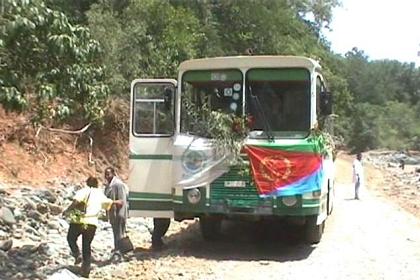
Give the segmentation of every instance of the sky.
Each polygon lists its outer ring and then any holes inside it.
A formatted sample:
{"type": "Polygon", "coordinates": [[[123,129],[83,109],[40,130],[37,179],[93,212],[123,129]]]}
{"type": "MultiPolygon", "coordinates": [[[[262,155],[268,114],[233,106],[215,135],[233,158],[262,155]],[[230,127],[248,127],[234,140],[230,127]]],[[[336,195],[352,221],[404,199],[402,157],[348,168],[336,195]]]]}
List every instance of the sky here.
{"type": "Polygon", "coordinates": [[[341,0],[342,6],[334,9],[332,22],[330,25],[332,32],[324,31],[324,33],[331,45],[333,51],[343,55],[354,47],[364,51],[370,60],[383,59],[388,59],[397,60],[401,62],[415,62],[417,66],[420,66],[420,0],[341,0]]]}

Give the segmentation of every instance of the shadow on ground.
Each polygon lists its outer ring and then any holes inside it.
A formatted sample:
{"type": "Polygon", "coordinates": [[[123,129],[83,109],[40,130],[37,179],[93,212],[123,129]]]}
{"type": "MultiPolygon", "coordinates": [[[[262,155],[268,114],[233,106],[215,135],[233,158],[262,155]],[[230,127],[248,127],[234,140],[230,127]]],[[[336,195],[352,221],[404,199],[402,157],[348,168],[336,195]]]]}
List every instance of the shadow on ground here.
{"type": "Polygon", "coordinates": [[[205,241],[201,236],[198,222],[191,224],[182,230],[165,238],[166,246],[162,251],[157,252],[142,248],[136,248],[134,255],[138,260],[142,260],[165,257],[166,256],[179,256],[218,260],[230,260],[259,261],[263,260],[284,262],[285,261],[296,261],[306,259],[316,247],[303,242],[302,235],[303,237],[302,227],[281,224],[240,222],[225,222],[223,225],[223,235],[218,241],[205,241]]]}

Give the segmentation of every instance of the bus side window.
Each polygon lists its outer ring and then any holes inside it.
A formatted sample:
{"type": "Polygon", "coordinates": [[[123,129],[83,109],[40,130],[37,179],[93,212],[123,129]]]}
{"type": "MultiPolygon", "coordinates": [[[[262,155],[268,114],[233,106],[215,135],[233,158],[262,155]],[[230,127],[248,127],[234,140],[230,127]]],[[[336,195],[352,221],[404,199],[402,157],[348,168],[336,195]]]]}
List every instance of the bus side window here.
{"type": "Polygon", "coordinates": [[[136,134],[152,134],[153,132],[153,108],[151,104],[140,102],[136,102],[135,113],[135,124],[134,128],[136,134]]]}
{"type": "Polygon", "coordinates": [[[133,128],[135,134],[140,135],[148,134],[165,135],[169,135],[173,134],[174,128],[174,89],[170,88],[165,85],[140,85],[136,87],[134,103],[133,120],[134,123],[133,128]]]}

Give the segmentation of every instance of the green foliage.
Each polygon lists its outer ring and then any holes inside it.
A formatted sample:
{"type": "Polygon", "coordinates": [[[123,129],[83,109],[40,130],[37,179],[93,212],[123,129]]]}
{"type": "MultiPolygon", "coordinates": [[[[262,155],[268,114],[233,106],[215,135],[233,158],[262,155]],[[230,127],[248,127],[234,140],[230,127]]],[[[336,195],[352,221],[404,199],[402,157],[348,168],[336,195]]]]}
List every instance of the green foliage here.
{"type": "Polygon", "coordinates": [[[243,163],[240,154],[243,147],[243,143],[249,131],[247,118],[243,117],[239,117],[233,114],[230,114],[219,111],[212,111],[208,106],[209,102],[204,99],[203,106],[197,107],[187,96],[182,100],[184,112],[188,112],[190,121],[189,125],[194,128],[194,132],[198,135],[211,139],[215,143],[216,151],[219,155],[230,155],[231,157],[230,163],[234,164],[243,163]]]}
{"type": "Polygon", "coordinates": [[[89,29],[76,25],[72,25],[63,13],[48,8],[43,1],[25,1],[11,0],[6,3],[1,19],[4,24],[0,34],[0,38],[3,48],[0,67],[0,86],[1,92],[0,101],[6,108],[17,110],[29,109],[36,112],[36,121],[51,119],[63,120],[71,116],[81,116],[92,121],[99,121],[103,114],[102,104],[107,94],[107,88],[103,81],[104,68],[96,62],[100,54],[100,45],[90,37],[89,29]]]}
{"type": "Polygon", "coordinates": [[[384,105],[380,106],[367,103],[359,103],[355,109],[354,119],[350,143],[350,147],[355,151],[358,152],[370,149],[381,148],[386,148],[400,150],[402,149],[415,148],[418,143],[420,129],[419,128],[415,109],[407,104],[394,101],[389,101],[384,105]]]}
{"type": "Polygon", "coordinates": [[[128,94],[130,82],[133,78],[149,77],[176,77],[179,63],[196,56],[199,42],[203,35],[199,29],[199,20],[182,7],[175,8],[166,1],[162,0],[144,0],[130,2],[127,8],[117,14],[111,5],[95,5],[89,13],[89,22],[93,35],[104,47],[103,63],[107,66],[107,77],[113,94],[128,94]]]}
{"type": "Polygon", "coordinates": [[[420,132],[418,108],[420,93],[420,68],[416,68],[414,63],[407,64],[388,60],[370,61],[363,52],[355,48],[346,54],[343,77],[347,77],[350,92],[353,97],[353,104],[350,108],[356,109],[348,111],[351,115],[351,126],[346,126],[350,132],[348,136],[350,148],[359,151],[376,148],[404,149],[411,148],[417,148],[420,137],[420,132]]]}

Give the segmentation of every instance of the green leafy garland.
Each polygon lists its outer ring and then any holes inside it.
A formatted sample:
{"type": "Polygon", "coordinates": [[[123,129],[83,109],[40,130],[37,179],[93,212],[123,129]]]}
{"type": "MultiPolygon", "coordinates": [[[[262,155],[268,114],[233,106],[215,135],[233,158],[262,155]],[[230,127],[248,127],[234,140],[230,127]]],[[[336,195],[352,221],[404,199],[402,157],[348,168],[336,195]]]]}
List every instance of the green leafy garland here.
{"type": "Polygon", "coordinates": [[[237,116],[232,113],[227,113],[220,111],[213,111],[209,108],[207,101],[199,108],[188,98],[184,98],[183,101],[185,112],[188,112],[189,128],[202,137],[211,138],[218,155],[229,155],[229,163],[232,165],[243,164],[243,161],[241,157],[241,151],[243,147],[244,141],[249,132],[248,123],[248,119],[245,117],[237,116]]]}
{"type": "Polygon", "coordinates": [[[333,136],[328,132],[317,127],[313,129],[312,129],[309,137],[309,141],[317,141],[319,146],[318,145],[319,151],[320,153],[325,156],[332,156],[333,159],[335,159],[337,154],[337,150],[335,144],[333,136]]]}

